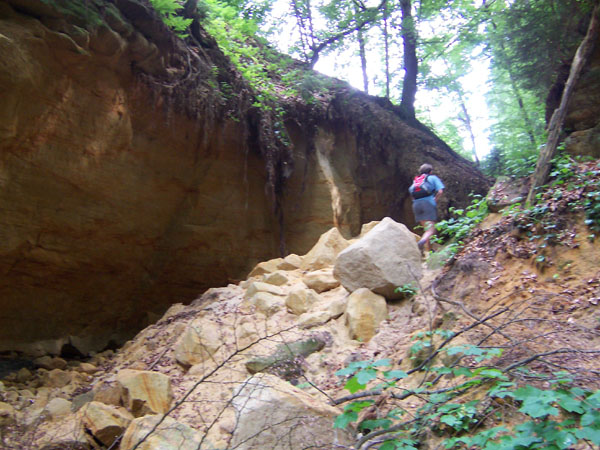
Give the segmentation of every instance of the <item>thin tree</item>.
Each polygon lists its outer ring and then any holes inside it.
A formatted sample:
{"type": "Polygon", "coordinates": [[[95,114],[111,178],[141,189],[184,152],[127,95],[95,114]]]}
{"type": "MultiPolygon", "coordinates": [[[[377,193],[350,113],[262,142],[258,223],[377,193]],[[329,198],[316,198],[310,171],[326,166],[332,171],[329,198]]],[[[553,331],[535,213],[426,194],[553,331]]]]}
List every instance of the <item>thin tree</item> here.
{"type": "Polygon", "coordinates": [[[591,19],[588,27],[587,34],[579,46],[573,60],[568,78],[563,91],[559,107],[554,112],[547,128],[548,134],[548,138],[544,147],[540,152],[535,171],[532,177],[531,187],[527,199],[527,204],[531,204],[537,189],[546,183],[550,168],[551,161],[556,153],[562,128],[567,112],[568,104],[574,89],[575,84],[593,49],[595,43],[598,37],[598,29],[600,25],[600,5],[598,2],[593,10],[591,19]]]}
{"type": "Polygon", "coordinates": [[[401,0],[400,3],[402,16],[401,29],[401,33],[403,41],[404,57],[404,67],[405,71],[402,94],[401,105],[402,110],[411,118],[415,118],[415,112],[414,105],[417,86],[418,62],[416,54],[417,36],[416,28],[414,18],[412,15],[412,4],[411,0],[401,0]]]}

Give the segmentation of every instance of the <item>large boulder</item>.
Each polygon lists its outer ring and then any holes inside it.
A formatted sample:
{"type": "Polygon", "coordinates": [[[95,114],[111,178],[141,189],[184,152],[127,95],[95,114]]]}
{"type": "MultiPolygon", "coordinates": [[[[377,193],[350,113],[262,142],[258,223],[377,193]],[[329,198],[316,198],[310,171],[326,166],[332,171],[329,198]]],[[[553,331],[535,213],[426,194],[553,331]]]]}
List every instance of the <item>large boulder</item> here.
{"type": "Polygon", "coordinates": [[[123,389],[121,395],[123,404],[134,416],[138,417],[149,414],[153,414],[166,413],[170,408],[173,396],[170,379],[167,375],[158,372],[123,369],[117,375],[117,381],[123,389]]]}
{"type": "Polygon", "coordinates": [[[85,406],[82,413],[82,422],[86,429],[98,440],[106,446],[110,447],[118,437],[120,437],[134,418],[128,411],[122,408],[111,405],[106,405],[96,401],[92,401],[85,406]]]}
{"type": "Polygon", "coordinates": [[[365,342],[370,340],[377,333],[377,328],[382,321],[386,319],[388,314],[387,305],[385,298],[372,292],[365,288],[361,288],[352,293],[348,298],[345,314],[345,320],[351,338],[365,342]]]}
{"type": "Polygon", "coordinates": [[[133,420],[127,429],[124,435],[119,448],[122,450],[131,450],[135,447],[138,450],[198,450],[200,443],[197,433],[190,427],[177,421],[170,417],[164,417],[160,415],[149,415],[133,420]]]}
{"type": "Polygon", "coordinates": [[[301,266],[301,269],[314,271],[315,270],[324,268],[331,265],[335,262],[336,258],[341,251],[348,247],[349,243],[341,234],[337,228],[332,228],[321,236],[318,241],[314,246],[303,258],[301,266]]]}
{"type": "Polygon", "coordinates": [[[181,364],[186,367],[201,363],[211,359],[212,357],[222,345],[222,335],[223,328],[212,321],[199,318],[188,325],[174,346],[174,358],[181,364]]]}
{"type": "Polygon", "coordinates": [[[239,419],[230,446],[239,450],[267,449],[272,450],[296,450],[302,448],[329,449],[340,448],[350,448],[354,440],[348,431],[333,428],[333,422],[341,411],[317,399],[275,376],[266,374],[258,374],[243,383],[234,396],[232,403],[238,414],[239,419]]]}
{"type": "Polygon", "coordinates": [[[396,222],[387,216],[361,239],[344,250],[338,255],[334,269],[334,275],[348,291],[352,292],[361,288],[366,288],[389,299],[401,298],[402,294],[396,293],[395,288],[419,279],[422,277],[421,256],[414,236],[405,225],[396,222]]]}
{"type": "Polygon", "coordinates": [[[285,301],[285,304],[290,312],[296,315],[300,315],[306,313],[315,304],[319,301],[319,295],[313,290],[309,288],[303,283],[298,283],[292,287],[285,301]]]}

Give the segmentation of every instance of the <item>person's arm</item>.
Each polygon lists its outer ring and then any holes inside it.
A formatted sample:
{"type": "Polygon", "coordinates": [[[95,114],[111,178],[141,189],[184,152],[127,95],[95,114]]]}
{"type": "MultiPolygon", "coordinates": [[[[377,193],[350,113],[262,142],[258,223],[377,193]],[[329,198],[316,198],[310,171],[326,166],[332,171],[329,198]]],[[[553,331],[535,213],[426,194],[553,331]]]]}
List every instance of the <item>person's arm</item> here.
{"type": "Polygon", "coordinates": [[[437,202],[442,195],[444,190],[442,189],[441,189],[437,191],[434,198],[436,202],[437,202]]]}

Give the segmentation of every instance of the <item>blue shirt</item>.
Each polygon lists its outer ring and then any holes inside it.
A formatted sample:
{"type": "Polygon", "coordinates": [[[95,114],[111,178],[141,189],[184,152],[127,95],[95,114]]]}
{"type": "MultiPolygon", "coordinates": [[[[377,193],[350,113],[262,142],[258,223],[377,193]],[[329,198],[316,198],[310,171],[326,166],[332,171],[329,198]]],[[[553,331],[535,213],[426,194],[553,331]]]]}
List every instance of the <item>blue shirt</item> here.
{"type": "Polygon", "coordinates": [[[430,196],[425,197],[418,199],[414,199],[413,202],[427,202],[436,207],[435,195],[437,192],[445,188],[443,183],[440,178],[435,175],[429,175],[426,180],[433,185],[434,191],[430,196]]]}

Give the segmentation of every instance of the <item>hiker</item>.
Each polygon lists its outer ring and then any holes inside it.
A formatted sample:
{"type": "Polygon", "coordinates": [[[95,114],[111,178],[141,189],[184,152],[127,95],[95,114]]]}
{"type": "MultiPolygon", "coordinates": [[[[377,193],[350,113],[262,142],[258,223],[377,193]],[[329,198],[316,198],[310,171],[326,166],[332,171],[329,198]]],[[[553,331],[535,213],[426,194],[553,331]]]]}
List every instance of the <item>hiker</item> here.
{"type": "Polygon", "coordinates": [[[418,242],[418,246],[421,251],[430,251],[430,245],[429,240],[436,230],[434,225],[437,221],[437,201],[441,196],[445,187],[439,177],[431,174],[433,167],[429,164],[423,164],[419,169],[419,175],[415,177],[412,185],[410,186],[409,191],[413,199],[413,210],[416,222],[420,223],[425,231],[421,238],[418,242]]]}

